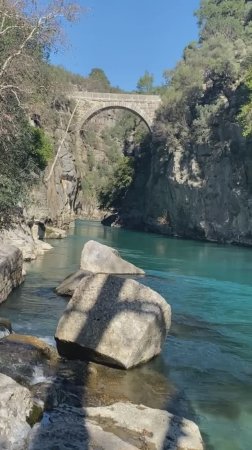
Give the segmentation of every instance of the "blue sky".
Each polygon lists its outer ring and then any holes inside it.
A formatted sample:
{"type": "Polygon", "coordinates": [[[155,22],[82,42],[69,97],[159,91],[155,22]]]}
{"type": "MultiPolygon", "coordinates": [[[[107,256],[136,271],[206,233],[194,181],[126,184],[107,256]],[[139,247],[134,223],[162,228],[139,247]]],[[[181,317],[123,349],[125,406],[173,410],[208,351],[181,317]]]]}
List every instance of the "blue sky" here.
{"type": "Polygon", "coordinates": [[[89,12],[83,15],[78,23],[66,26],[69,48],[51,57],[52,62],[63,66],[71,71],[86,76],[93,67],[99,67],[103,69],[113,85],[126,90],[135,90],[138,79],[147,70],[155,76],[155,84],[162,84],[162,74],[165,69],[173,68],[181,56],[184,47],[191,41],[197,39],[197,24],[193,12],[198,8],[200,0],[80,0],[79,2],[82,6],[90,8],[89,12]]]}

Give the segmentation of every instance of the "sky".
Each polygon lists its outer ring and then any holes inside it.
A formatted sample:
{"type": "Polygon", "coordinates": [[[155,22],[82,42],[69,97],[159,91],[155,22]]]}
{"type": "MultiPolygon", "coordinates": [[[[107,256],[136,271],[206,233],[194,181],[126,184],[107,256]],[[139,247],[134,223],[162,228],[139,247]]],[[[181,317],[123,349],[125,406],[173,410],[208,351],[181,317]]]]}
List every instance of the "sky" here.
{"type": "Polygon", "coordinates": [[[199,6],[200,0],[78,0],[79,4],[89,10],[81,16],[77,23],[66,25],[66,31],[68,44],[67,48],[51,56],[51,63],[61,65],[72,72],[87,76],[94,67],[102,68],[113,86],[117,86],[125,90],[134,90],[138,80],[146,70],[153,74],[156,86],[162,84],[162,75],[165,69],[172,69],[181,57],[184,47],[190,42],[197,39],[198,34],[197,23],[193,13],[199,6]]]}

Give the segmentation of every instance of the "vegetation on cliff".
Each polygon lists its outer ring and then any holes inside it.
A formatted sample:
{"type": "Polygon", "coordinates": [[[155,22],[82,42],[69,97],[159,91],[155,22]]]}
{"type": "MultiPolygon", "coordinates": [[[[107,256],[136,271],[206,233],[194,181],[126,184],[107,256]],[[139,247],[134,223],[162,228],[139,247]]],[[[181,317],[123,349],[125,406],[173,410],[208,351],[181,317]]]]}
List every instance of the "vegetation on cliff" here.
{"type": "Polygon", "coordinates": [[[247,137],[252,136],[252,67],[245,76],[244,85],[247,89],[247,101],[242,107],[239,115],[238,118],[243,129],[243,133],[245,137],[247,137]]]}
{"type": "MultiPolygon", "coordinates": [[[[199,23],[200,34],[198,42],[193,42],[185,48],[183,57],[174,70],[165,72],[166,88],[163,95],[164,105],[160,111],[156,122],[155,133],[156,140],[160,142],[163,153],[167,154],[179,146],[187,147],[204,144],[210,144],[213,148],[220,143],[218,135],[217,125],[226,121],[237,123],[237,116],[246,99],[246,91],[245,74],[252,62],[252,53],[251,49],[252,37],[252,2],[243,0],[202,0],[200,8],[196,13],[199,23]]],[[[245,118],[247,111],[243,110],[245,118]]]]}
{"type": "Polygon", "coordinates": [[[61,119],[57,113],[66,107],[70,112],[74,107],[64,94],[73,87],[87,90],[102,91],[117,91],[111,85],[102,69],[94,68],[87,78],[69,72],[62,68],[50,65],[49,60],[50,53],[61,44],[61,38],[64,21],[74,21],[81,10],[77,5],[66,0],[62,1],[52,0],[48,2],[32,1],[28,0],[24,1],[0,0],[0,160],[0,202],[1,224],[5,224],[9,214],[13,212],[16,206],[25,204],[28,192],[31,186],[39,180],[49,161],[53,158],[56,141],[55,132],[61,119]]]}
{"type": "Polygon", "coordinates": [[[50,86],[47,68],[48,56],[51,50],[57,43],[61,33],[61,22],[63,18],[71,21],[75,19],[78,9],[74,4],[54,1],[47,4],[47,6],[41,9],[41,4],[35,1],[24,1],[0,0],[0,107],[1,111],[0,120],[0,201],[1,223],[3,224],[8,216],[8,212],[22,201],[29,186],[34,182],[46,165],[52,154],[52,146],[50,140],[40,128],[41,124],[37,123],[38,128],[34,127],[38,114],[34,118],[32,112],[41,110],[41,105],[46,105],[50,86]]]}
{"type": "MultiPolygon", "coordinates": [[[[82,131],[83,147],[85,150],[82,155],[83,161],[78,165],[84,167],[81,174],[82,204],[86,210],[91,210],[99,205],[103,209],[118,207],[123,200],[132,181],[135,165],[135,158],[141,151],[142,144],[148,134],[148,130],[145,124],[136,116],[133,113],[118,109],[107,112],[102,112],[87,123],[82,131]]],[[[77,208],[82,206],[77,204],[77,208]]]]}

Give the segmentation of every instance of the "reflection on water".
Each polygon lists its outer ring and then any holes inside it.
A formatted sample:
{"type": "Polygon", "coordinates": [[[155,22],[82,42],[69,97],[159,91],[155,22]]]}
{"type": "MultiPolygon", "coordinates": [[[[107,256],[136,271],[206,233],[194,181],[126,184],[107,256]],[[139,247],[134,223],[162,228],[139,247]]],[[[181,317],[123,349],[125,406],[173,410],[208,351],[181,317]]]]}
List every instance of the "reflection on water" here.
{"type": "Polygon", "coordinates": [[[11,295],[9,300],[0,307],[0,315],[11,319],[15,331],[37,335],[52,341],[58,320],[66,306],[66,300],[55,295],[54,288],[63,278],[78,268],[81,251],[85,242],[94,239],[119,249],[123,257],[146,270],[148,276],[140,281],[156,290],[168,300],[172,307],[173,315],[173,325],[161,356],[139,369],[113,377],[109,371],[106,376],[111,380],[107,384],[115,394],[120,387],[119,397],[122,393],[133,401],[144,403],[158,407],[168,407],[171,411],[185,414],[198,422],[206,440],[208,449],[221,450],[250,450],[252,441],[252,427],[250,426],[252,417],[252,338],[251,334],[252,314],[252,250],[250,249],[171,239],[160,236],[103,227],[97,223],[78,221],[70,237],[62,241],[52,241],[55,248],[44,256],[28,265],[28,275],[24,284],[11,295]]]}

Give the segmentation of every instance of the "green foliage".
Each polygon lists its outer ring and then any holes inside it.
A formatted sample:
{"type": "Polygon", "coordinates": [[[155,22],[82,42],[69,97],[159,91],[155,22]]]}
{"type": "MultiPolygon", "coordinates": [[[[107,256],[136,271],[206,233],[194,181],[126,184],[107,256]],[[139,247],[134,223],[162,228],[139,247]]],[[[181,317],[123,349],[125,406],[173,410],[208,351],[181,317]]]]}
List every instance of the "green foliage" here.
{"type": "Polygon", "coordinates": [[[247,101],[242,107],[238,116],[238,119],[241,125],[243,130],[243,136],[248,137],[252,136],[252,68],[247,74],[245,78],[245,83],[244,83],[247,89],[247,101]]]}
{"type": "Polygon", "coordinates": [[[98,68],[93,68],[90,73],[89,75],[89,79],[96,81],[99,85],[100,86],[106,90],[107,89],[109,89],[110,85],[110,83],[105,73],[102,69],[98,68]]]}
{"type": "Polygon", "coordinates": [[[250,18],[251,10],[252,6],[251,1],[243,0],[201,0],[201,4],[199,9],[196,13],[199,22],[201,39],[205,40],[220,33],[228,39],[235,40],[242,37],[251,37],[250,18]]]}
{"type": "MultiPolygon", "coordinates": [[[[165,86],[161,93],[163,100],[163,105],[160,109],[154,129],[154,140],[160,160],[165,164],[169,159],[169,154],[179,148],[192,149],[201,144],[210,144],[212,151],[220,145],[220,127],[228,122],[235,123],[238,111],[243,105],[239,119],[244,127],[244,131],[247,136],[250,132],[251,112],[251,98],[247,99],[244,107],[244,89],[240,88],[246,69],[252,62],[252,37],[251,30],[252,8],[252,1],[238,0],[202,0],[197,15],[200,27],[200,37],[199,42],[192,42],[185,48],[182,59],[177,65],[173,71],[164,71],[165,86]]],[[[249,91],[248,79],[245,85],[249,91]]]]}
{"type": "Polygon", "coordinates": [[[44,170],[49,162],[53,156],[53,147],[51,143],[49,138],[42,129],[38,128],[30,127],[30,138],[31,136],[30,144],[28,148],[29,153],[34,162],[36,166],[39,170],[44,170]]]}
{"type": "Polygon", "coordinates": [[[8,136],[0,140],[0,212],[6,214],[8,210],[12,209],[20,203],[25,201],[27,191],[36,180],[42,170],[46,167],[47,163],[52,156],[52,146],[48,138],[42,130],[35,128],[28,124],[20,112],[19,122],[20,128],[17,132],[17,137],[13,140],[9,141],[8,136]]]}
{"type": "Polygon", "coordinates": [[[98,195],[100,207],[104,209],[113,208],[119,208],[129,188],[132,183],[134,174],[134,162],[132,158],[127,157],[123,157],[115,166],[113,172],[107,181],[101,189],[98,195]]]}
{"type": "Polygon", "coordinates": [[[139,79],[137,83],[137,91],[140,93],[148,94],[153,92],[154,88],[153,86],[154,80],[154,78],[152,74],[151,74],[147,71],[145,71],[144,75],[141,77],[139,79]]]}

